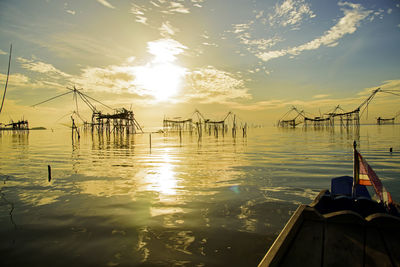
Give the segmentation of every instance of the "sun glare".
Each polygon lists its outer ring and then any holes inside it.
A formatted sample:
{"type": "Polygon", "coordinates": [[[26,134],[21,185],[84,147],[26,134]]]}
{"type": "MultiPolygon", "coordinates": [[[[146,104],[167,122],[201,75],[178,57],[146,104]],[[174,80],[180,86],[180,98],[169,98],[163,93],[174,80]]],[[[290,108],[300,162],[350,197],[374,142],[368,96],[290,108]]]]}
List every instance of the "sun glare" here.
{"type": "Polygon", "coordinates": [[[165,101],[176,95],[181,87],[184,75],[185,75],[186,69],[174,63],[177,55],[182,53],[187,48],[175,40],[169,39],[163,39],[148,43],[148,52],[154,56],[153,60],[144,66],[140,66],[135,68],[136,85],[159,101],[165,101]]]}
{"type": "Polygon", "coordinates": [[[156,99],[160,101],[164,101],[177,94],[181,85],[183,77],[185,73],[185,69],[181,67],[171,63],[151,63],[147,65],[137,68],[135,73],[136,75],[136,84],[144,89],[156,99]]]}

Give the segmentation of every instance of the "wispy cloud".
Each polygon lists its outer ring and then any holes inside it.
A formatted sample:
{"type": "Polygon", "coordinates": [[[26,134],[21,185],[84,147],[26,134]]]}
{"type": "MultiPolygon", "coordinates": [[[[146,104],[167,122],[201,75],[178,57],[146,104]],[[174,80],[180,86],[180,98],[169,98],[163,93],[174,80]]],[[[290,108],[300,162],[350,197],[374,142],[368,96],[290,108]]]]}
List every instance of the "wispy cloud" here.
{"type": "Polygon", "coordinates": [[[233,33],[241,33],[247,31],[254,22],[252,21],[251,21],[247,23],[235,24],[233,25],[234,31],[233,29],[233,33]]]}
{"type": "MultiPolygon", "coordinates": [[[[18,73],[13,73],[15,74],[10,74],[9,79],[9,85],[12,86],[24,86],[29,84],[30,80],[28,76],[18,73]]],[[[4,81],[7,77],[5,74],[1,74],[0,72],[0,80],[4,81]]]]}
{"type": "Polygon", "coordinates": [[[318,99],[326,98],[330,96],[329,94],[317,94],[319,95],[315,95],[311,98],[318,99]]]}
{"type": "Polygon", "coordinates": [[[162,11],[163,13],[170,14],[179,13],[186,14],[190,13],[190,12],[189,8],[185,7],[182,3],[178,2],[171,1],[167,9],[162,11]]]}
{"type": "MultiPolygon", "coordinates": [[[[31,90],[40,88],[41,89],[45,88],[52,89],[56,89],[65,88],[63,84],[62,86],[58,81],[57,83],[56,79],[50,80],[48,78],[44,80],[32,78],[33,77],[28,77],[27,75],[19,73],[13,73],[15,74],[10,74],[9,79],[9,86],[14,88],[15,89],[19,89],[23,88],[25,93],[27,88],[31,90]]],[[[4,80],[6,79],[6,75],[0,73],[0,80],[4,80]]]]}
{"type": "Polygon", "coordinates": [[[235,99],[250,99],[252,95],[248,94],[248,90],[245,86],[243,79],[225,71],[219,70],[212,66],[198,69],[188,73],[186,79],[186,86],[184,95],[187,100],[196,100],[202,103],[223,103],[235,99]]]}
{"type": "Polygon", "coordinates": [[[166,22],[163,22],[159,29],[160,31],[161,36],[166,37],[170,37],[176,34],[176,33],[180,30],[174,27],[173,27],[169,21],[164,21],[166,22]]]}
{"type": "Polygon", "coordinates": [[[109,38],[102,38],[105,36],[98,36],[94,37],[89,35],[72,32],[57,32],[45,41],[39,39],[38,41],[41,46],[46,47],[53,52],[56,52],[59,57],[64,58],[79,58],[80,62],[86,59],[93,59],[97,57],[106,57],[115,60],[121,60],[121,56],[131,52],[131,48],[128,48],[116,40],[109,38]]]}
{"type": "Polygon", "coordinates": [[[39,61],[32,59],[26,59],[18,56],[17,60],[21,65],[21,67],[30,70],[34,72],[51,74],[55,74],[64,77],[69,77],[72,76],[54,67],[53,65],[39,61]]]}
{"type": "Polygon", "coordinates": [[[136,22],[141,23],[145,25],[147,25],[147,20],[148,20],[146,16],[145,17],[145,12],[148,10],[144,7],[133,3],[131,5],[130,13],[136,16],[136,22]]]}
{"type": "Polygon", "coordinates": [[[106,0],[96,0],[96,1],[106,7],[114,9],[115,7],[106,0]]]}
{"type": "Polygon", "coordinates": [[[313,50],[320,48],[322,46],[336,46],[339,40],[344,36],[348,34],[352,34],[356,31],[359,26],[360,22],[366,18],[372,11],[364,9],[360,4],[356,4],[345,2],[339,2],[339,5],[343,7],[344,16],[339,20],[337,24],[327,31],[322,36],[302,45],[286,49],[271,51],[260,53],[255,55],[264,61],[268,61],[272,59],[284,56],[288,54],[293,55],[299,55],[302,51],[313,50]]]}
{"type": "Polygon", "coordinates": [[[76,77],[71,78],[70,81],[75,84],[84,88],[90,91],[105,92],[119,93],[128,92],[134,92],[134,78],[133,69],[131,66],[123,65],[119,66],[115,65],[111,65],[102,68],[100,67],[87,67],[81,70],[81,74],[76,77]]]}
{"type": "Polygon", "coordinates": [[[268,19],[271,26],[277,24],[282,26],[295,25],[299,24],[304,18],[312,18],[316,16],[311,9],[309,4],[302,0],[284,0],[281,4],[277,3],[275,6],[274,13],[270,15],[268,19]]]}
{"type": "MultiPolygon", "coordinates": [[[[265,38],[253,38],[251,33],[252,27],[256,22],[252,20],[246,23],[236,24],[232,25],[234,30],[228,31],[236,35],[236,38],[240,40],[240,43],[245,45],[247,50],[253,54],[257,54],[270,48],[277,44],[279,42],[283,41],[283,38],[276,36],[267,39],[265,38]]],[[[256,17],[259,15],[257,13],[256,17]]]]}
{"type": "Polygon", "coordinates": [[[379,86],[366,88],[362,91],[358,93],[358,95],[363,96],[365,96],[371,94],[372,90],[377,89],[378,87],[382,89],[383,90],[394,90],[400,92],[400,80],[388,80],[386,81],[385,81],[380,85],[379,86]]]}
{"type": "Polygon", "coordinates": [[[72,15],[75,15],[76,13],[76,11],[72,10],[68,10],[67,8],[66,12],[72,15]]]}

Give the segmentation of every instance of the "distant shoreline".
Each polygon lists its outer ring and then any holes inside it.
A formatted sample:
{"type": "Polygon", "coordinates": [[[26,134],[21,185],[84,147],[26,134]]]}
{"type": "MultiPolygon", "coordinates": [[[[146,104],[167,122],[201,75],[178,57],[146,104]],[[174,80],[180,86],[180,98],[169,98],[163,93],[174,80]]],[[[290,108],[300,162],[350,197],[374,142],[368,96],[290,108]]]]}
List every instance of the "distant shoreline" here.
{"type": "Polygon", "coordinates": [[[47,130],[47,128],[43,127],[32,127],[34,128],[25,129],[21,129],[5,128],[0,128],[0,131],[20,131],[35,130],[47,130]]]}

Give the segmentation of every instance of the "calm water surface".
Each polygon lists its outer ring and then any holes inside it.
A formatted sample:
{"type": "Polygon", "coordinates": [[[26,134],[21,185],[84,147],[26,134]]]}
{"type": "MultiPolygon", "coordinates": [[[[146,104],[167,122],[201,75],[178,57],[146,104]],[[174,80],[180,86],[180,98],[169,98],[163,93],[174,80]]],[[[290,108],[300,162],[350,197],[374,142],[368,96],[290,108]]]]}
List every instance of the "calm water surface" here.
{"type": "Polygon", "coordinates": [[[273,127],[250,129],[246,138],[204,136],[199,142],[197,135],[152,134],[152,146],[150,150],[148,134],[120,137],[83,135],[78,143],[72,145],[70,132],[66,130],[46,131],[32,131],[28,134],[1,133],[0,138],[0,266],[24,265],[29,266],[256,266],[298,205],[310,203],[320,190],[330,188],[330,178],[341,175],[352,175],[352,141],[357,140],[361,152],[383,181],[395,200],[400,201],[400,125],[362,126],[359,133],[343,130],[279,129],[273,127]],[[52,181],[48,183],[47,164],[52,166],[52,181]]]}

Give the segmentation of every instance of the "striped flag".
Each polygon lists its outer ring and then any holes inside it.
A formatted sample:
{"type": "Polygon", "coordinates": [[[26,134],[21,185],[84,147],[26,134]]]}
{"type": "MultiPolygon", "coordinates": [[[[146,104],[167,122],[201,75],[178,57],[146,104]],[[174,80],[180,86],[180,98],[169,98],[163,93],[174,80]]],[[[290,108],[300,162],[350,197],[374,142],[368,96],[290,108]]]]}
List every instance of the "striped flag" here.
{"type": "Polygon", "coordinates": [[[357,153],[357,160],[359,164],[358,171],[358,178],[356,182],[357,184],[370,186],[371,184],[374,188],[376,193],[382,202],[386,205],[392,204],[393,202],[392,198],[390,194],[383,185],[380,179],[379,178],[367,162],[361,155],[358,151],[354,151],[357,153]]]}

